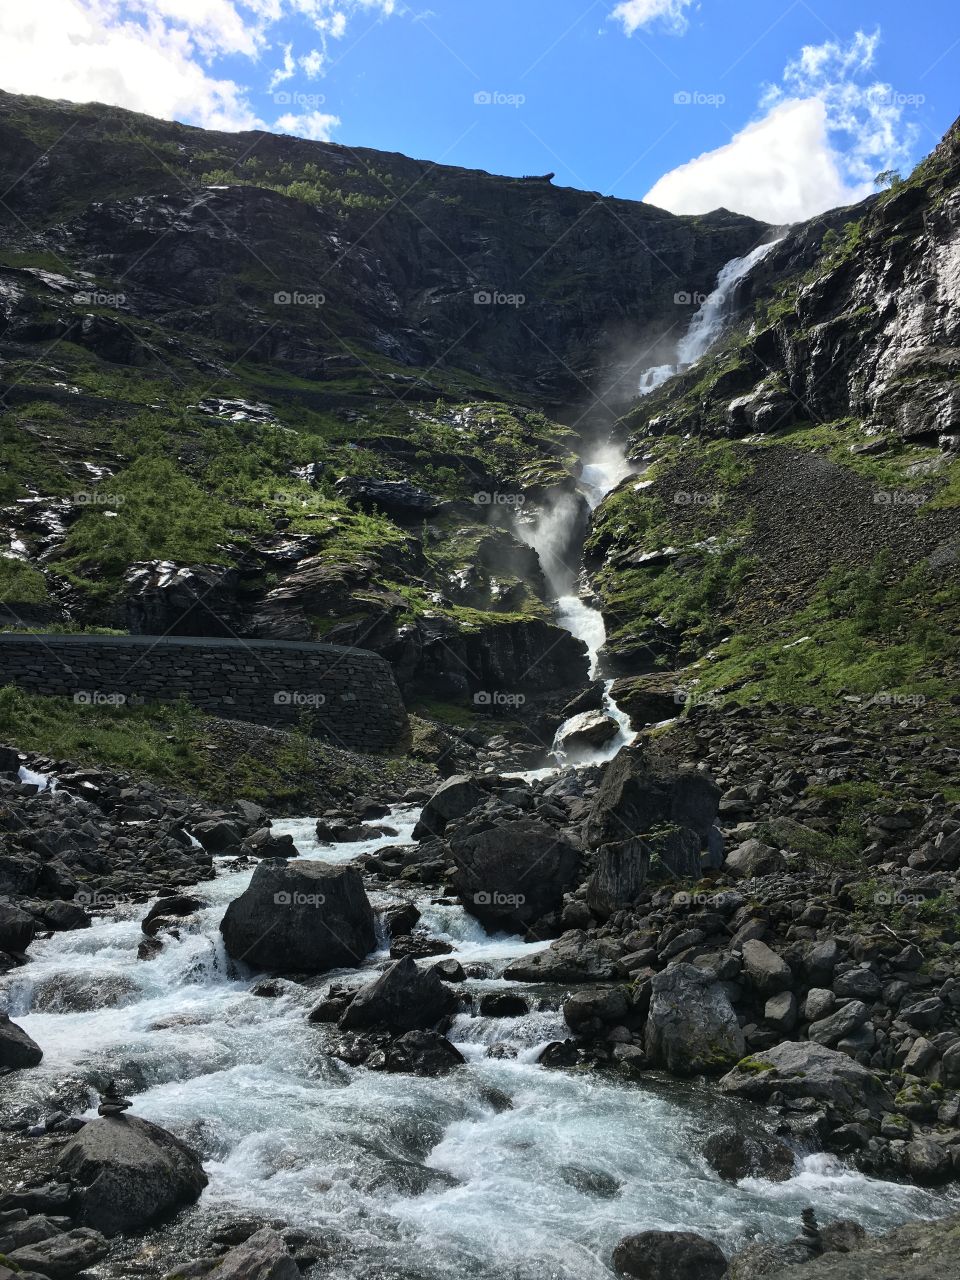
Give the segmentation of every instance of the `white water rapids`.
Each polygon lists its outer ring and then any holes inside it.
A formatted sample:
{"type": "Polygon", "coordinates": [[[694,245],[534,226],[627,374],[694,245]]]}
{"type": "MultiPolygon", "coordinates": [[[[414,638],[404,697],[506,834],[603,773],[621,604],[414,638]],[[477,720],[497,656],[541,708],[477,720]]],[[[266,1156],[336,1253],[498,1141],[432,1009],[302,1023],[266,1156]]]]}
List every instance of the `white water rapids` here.
{"type": "MultiPolygon", "coordinates": [[[[31,962],[0,981],[0,1003],[45,1050],[42,1064],[5,1080],[5,1111],[39,1123],[57,1104],[94,1116],[91,1076],[132,1081],[133,1113],[167,1127],[201,1151],[210,1181],[198,1205],[180,1219],[180,1234],[196,1240],[212,1220],[228,1215],[280,1220],[321,1234],[328,1254],[316,1273],[339,1280],[607,1280],[612,1247],[626,1234],[649,1229],[690,1229],[716,1240],[728,1254],[754,1238],[788,1238],[798,1233],[801,1209],[812,1204],[823,1223],[850,1216],[875,1231],[912,1218],[941,1216],[957,1201],[947,1194],[865,1178],[830,1156],[798,1154],[794,1177],[783,1183],[725,1183],[700,1156],[703,1140],[719,1123],[740,1123],[745,1113],[709,1090],[649,1076],[637,1083],[602,1075],[543,1069],[536,1062],[544,1043],[567,1036],[561,1012],[563,990],[507,982],[500,976],[510,961],[545,947],[510,936],[492,937],[460,907],[401,886],[371,895],[378,910],[412,897],[430,934],[448,941],[471,975],[462,988],[469,1000],[449,1032],[468,1062],[444,1078],[426,1079],[347,1067],[324,1052],[336,1029],[308,1023],[305,1015],[334,980],[365,983],[388,961],[386,949],[373,953],[361,969],[327,975],[310,988],[287,984],[277,999],[252,995],[257,975],[227,960],[217,928],[227,904],[244,890],[252,874],[220,862],[217,878],[194,889],[208,903],[195,924],[148,961],[136,959],[146,904],[123,905],[85,930],[58,934],[33,944],[31,962]],[[474,1011],[483,992],[521,990],[532,1007],[527,1016],[493,1019],[474,1011]],[[489,1056],[493,1044],[516,1056],[489,1056]]],[[[400,835],[338,846],[318,843],[313,818],[278,821],[273,829],[292,834],[302,857],[340,863],[387,844],[410,843],[417,810],[397,805],[386,820],[400,835]]],[[[604,631],[599,613],[573,594],[557,601],[563,624],[587,643],[594,666],[604,631]]],[[[593,507],[628,471],[621,454],[610,452],[585,466],[582,483],[593,507]]],[[[612,753],[630,733],[624,722],[612,753]]]]}
{"type": "MultiPolygon", "coordinates": [[[[72,1092],[94,1103],[81,1083],[102,1072],[135,1081],[133,1112],[177,1132],[201,1151],[211,1181],[197,1208],[187,1213],[187,1234],[215,1214],[257,1215],[320,1231],[334,1245],[327,1275],[342,1280],[419,1277],[423,1280],[600,1280],[617,1239],[635,1230],[687,1228],[705,1233],[730,1251],[756,1236],[783,1238],[797,1233],[801,1208],[812,1203],[823,1222],[850,1215],[875,1230],[916,1216],[937,1216],[950,1208],[943,1194],[871,1180],[822,1155],[798,1156],[795,1176],[785,1183],[726,1183],[710,1171],[698,1150],[710,1129],[744,1114],[707,1091],[651,1079],[643,1084],[541,1068],[535,1060],[544,1043],[565,1036],[560,991],[505,982],[499,975],[510,960],[541,948],[515,937],[491,937],[460,908],[415,895],[430,933],[454,943],[454,955],[487,975],[468,979],[464,989],[473,1000],[484,992],[519,988],[532,1003],[528,1016],[494,1019],[463,1011],[449,1034],[469,1061],[444,1079],[421,1079],[346,1067],[323,1052],[335,1029],[307,1023],[305,1015],[333,979],[367,981],[388,956],[375,952],[360,971],[328,975],[313,988],[266,999],[250,994],[256,976],[226,960],[217,926],[227,903],[244,889],[251,873],[225,870],[196,891],[209,902],[197,926],[149,961],[135,959],[145,906],[124,906],[86,930],[60,934],[34,945],[32,963],[7,977],[3,996],[11,1014],[46,1051],[41,1066],[5,1081],[11,1107],[37,1121],[50,1111],[49,1097],[72,1092]],[[99,1007],[113,985],[116,1004],[75,1013],[57,1004],[56,989],[84,990],[99,1007]],[[497,1042],[511,1046],[514,1058],[489,1057],[487,1048],[497,1042]]],[[[292,833],[302,856],[339,863],[393,839],[334,846],[317,844],[312,819],[276,822],[275,829],[292,833]]],[[[388,819],[408,842],[416,812],[398,805],[388,819]]],[[[402,897],[393,892],[373,896],[380,908],[402,897]]]]}

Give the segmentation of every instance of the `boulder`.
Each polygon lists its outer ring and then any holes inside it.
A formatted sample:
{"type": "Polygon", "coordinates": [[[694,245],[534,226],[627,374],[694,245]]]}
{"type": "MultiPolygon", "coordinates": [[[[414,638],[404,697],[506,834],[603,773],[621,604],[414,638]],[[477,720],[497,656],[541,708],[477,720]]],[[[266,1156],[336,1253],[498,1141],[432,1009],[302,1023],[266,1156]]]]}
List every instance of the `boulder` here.
{"type": "Polygon", "coordinates": [[[729,874],[750,878],[774,874],[784,871],[787,865],[786,860],[780,851],[764,844],[758,839],[749,839],[728,853],[725,862],[724,868],[729,874]]]}
{"type": "Polygon", "coordinates": [[[243,833],[239,824],[228,817],[214,817],[191,826],[191,832],[207,853],[220,854],[238,852],[242,841],[243,833]]]}
{"type": "Polygon", "coordinates": [[[179,894],[159,898],[149,910],[141,925],[142,932],[148,937],[153,938],[163,929],[171,927],[178,920],[189,916],[206,906],[202,900],[185,894],[179,894]]]}
{"type": "Polygon", "coordinates": [[[695,1233],[682,1231],[646,1231],[623,1238],[613,1251],[612,1268],[618,1276],[631,1280],[721,1280],[727,1270],[727,1260],[716,1244],[695,1233]]]}
{"type": "Polygon", "coordinates": [[[771,1048],[759,1051],[739,1062],[720,1082],[721,1092],[765,1104],[774,1093],[782,1093],[788,1100],[812,1098],[830,1105],[843,1112],[853,1112],[865,1107],[877,1112],[885,1102],[890,1107],[890,1099],[878,1076],[843,1053],[812,1042],[785,1041],[771,1048]]]}
{"type": "Polygon", "coordinates": [[[10,1262],[14,1263],[24,1272],[37,1272],[51,1280],[74,1280],[78,1274],[102,1260],[109,1252],[108,1242],[100,1232],[86,1228],[79,1228],[57,1234],[16,1249],[7,1255],[10,1262]]]}
{"type": "Polygon", "coordinates": [[[763,995],[776,994],[792,986],[793,977],[791,969],[783,959],[765,943],[757,939],[750,939],[742,944],[743,971],[754,990],[763,995]]]}
{"type": "Polygon", "coordinates": [[[0,775],[17,777],[20,765],[20,754],[17,749],[0,743],[0,775]]]}
{"type": "Polygon", "coordinates": [[[811,1041],[824,1045],[834,1045],[866,1024],[869,1018],[869,1009],[861,1001],[851,1000],[823,1018],[810,1024],[807,1034],[811,1041]]]}
{"type": "Polygon", "coordinates": [[[785,1181],[792,1176],[795,1164],[795,1153],[786,1143],[775,1137],[755,1137],[730,1126],[711,1135],[704,1147],[704,1155],[711,1167],[726,1181],[736,1182],[749,1176],[778,1182],[785,1181]]]}
{"type": "Polygon", "coordinates": [[[641,836],[655,828],[670,825],[690,827],[704,840],[717,815],[721,790],[704,774],[697,772],[672,773],[658,762],[652,761],[644,744],[623,748],[606,768],[587,821],[586,834],[592,848],[641,836]]]}
{"type": "Polygon", "coordinates": [[[575,887],[579,879],[580,851],[547,823],[529,819],[519,819],[456,837],[449,844],[454,863],[453,887],[467,911],[492,928],[521,928],[560,908],[566,891],[575,887]]]}
{"type": "Polygon", "coordinates": [[[246,1241],[232,1249],[206,1274],[208,1280],[300,1280],[300,1272],[283,1239],[271,1227],[264,1227],[249,1237],[246,1241]]]}
{"type": "Polygon", "coordinates": [[[133,1116],[122,1114],[99,1118],[86,1124],[70,1141],[60,1155],[59,1172],[79,1185],[77,1221],[108,1236],[142,1229],[196,1200],[208,1182],[199,1158],[188,1146],[159,1126],[133,1116]]]}
{"type": "Polygon", "coordinates": [[[623,677],[614,681],[611,690],[611,696],[619,709],[629,715],[632,727],[638,730],[646,726],[676,717],[682,712],[683,696],[676,687],[675,680],[668,676],[648,675],[636,677],[623,677]]]}
{"type": "Polygon", "coordinates": [[[13,904],[0,902],[0,952],[23,953],[35,937],[36,926],[32,916],[13,904]]]}
{"type": "Polygon", "coordinates": [[[43,1052],[27,1033],[9,1019],[6,1013],[0,1011],[0,1070],[15,1070],[37,1066],[42,1060],[43,1052]]]}
{"type": "Polygon", "coordinates": [[[742,1057],[746,1044],[728,995],[712,970],[698,968],[690,964],[678,963],[655,975],[651,981],[651,1000],[645,1035],[646,1054],[651,1061],[678,1076],[722,1071],[742,1057]]]}
{"type": "Polygon", "coordinates": [[[229,904],[220,927],[229,956],[253,966],[276,972],[294,971],[317,973],[340,967],[357,967],[376,945],[375,919],[358,869],[298,859],[289,861],[260,861],[245,892],[229,904]]]}
{"type": "Polygon", "coordinates": [[[448,986],[433,972],[419,969],[412,958],[406,957],[393,963],[377,978],[361,989],[348,1006],[340,1019],[340,1027],[351,1030],[374,1028],[402,1032],[433,1027],[443,1018],[453,1013],[458,1005],[457,998],[448,986]]]}
{"type": "Polygon", "coordinates": [[[422,840],[442,835],[449,821],[462,817],[486,801],[489,797],[469,775],[454,775],[447,779],[433,794],[423,807],[413,833],[415,840],[422,840]]]}
{"type": "Polygon", "coordinates": [[[594,749],[604,745],[618,735],[619,724],[609,716],[598,710],[588,710],[573,716],[562,725],[556,734],[555,747],[556,755],[568,758],[590,753],[594,749]]]}
{"type": "Polygon", "coordinates": [[[465,1059],[458,1049],[445,1037],[434,1031],[424,1030],[412,1030],[399,1037],[386,1051],[384,1060],[381,1066],[385,1071],[432,1077],[446,1074],[465,1063],[465,1059]]]}

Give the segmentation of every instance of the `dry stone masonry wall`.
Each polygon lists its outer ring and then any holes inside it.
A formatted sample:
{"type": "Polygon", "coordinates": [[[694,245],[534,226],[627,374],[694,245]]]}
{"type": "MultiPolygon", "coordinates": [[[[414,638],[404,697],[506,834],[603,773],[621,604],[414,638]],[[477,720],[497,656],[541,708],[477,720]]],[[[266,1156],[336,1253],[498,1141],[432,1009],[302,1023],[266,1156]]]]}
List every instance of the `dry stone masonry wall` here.
{"type": "Polygon", "coordinates": [[[112,705],[174,701],[182,696],[198,708],[215,715],[277,726],[294,725],[307,713],[316,736],[350,750],[383,751],[401,745],[409,728],[405,708],[389,663],[369,651],[323,644],[182,637],[120,637],[0,634],[0,686],[12,683],[34,693],[68,696],[83,704],[112,705]]]}

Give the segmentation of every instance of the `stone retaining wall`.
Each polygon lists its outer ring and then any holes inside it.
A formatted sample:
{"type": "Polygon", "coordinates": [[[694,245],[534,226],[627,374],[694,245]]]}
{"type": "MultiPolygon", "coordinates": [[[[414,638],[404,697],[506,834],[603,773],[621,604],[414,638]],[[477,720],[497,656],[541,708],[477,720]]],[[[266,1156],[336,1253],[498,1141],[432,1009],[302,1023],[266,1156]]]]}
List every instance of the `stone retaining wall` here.
{"type": "Polygon", "coordinates": [[[376,752],[400,746],[408,733],[407,715],[390,664],[369,651],[322,644],[183,637],[111,637],[21,633],[0,635],[0,686],[12,683],[34,693],[69,696],[82,703],[106,705],[177,700],[181,695],[197,707],[212,714],[274,726],[295,725],[304,711],[311,717],[314,735],[346,749],[376,752]]]}

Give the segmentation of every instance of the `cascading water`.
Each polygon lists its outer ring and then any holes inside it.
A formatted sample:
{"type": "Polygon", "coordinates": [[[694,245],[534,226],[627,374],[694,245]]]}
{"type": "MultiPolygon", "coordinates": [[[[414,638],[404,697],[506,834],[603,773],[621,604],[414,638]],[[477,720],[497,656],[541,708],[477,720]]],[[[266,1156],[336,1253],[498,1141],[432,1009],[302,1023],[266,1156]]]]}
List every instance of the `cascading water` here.
{"type": "Polygon", "coordinates": [[[694,315],[686,332],[676,345],[676,363],[650,367],[641,373],[637,390],[641,396],[649,395],[678,373],[701,359],[720,337],[735,309],[738,288],[757,264],[765,258],[781,240],[777,239],[758,246],[742,257],[731,260],[720,270],[714,290],[708,295],[694,315]]]}
{"type": "MultiPolygon", "coordinates": [[[[176,1226],[180,1256],[224,1217],[278,1219],[322,1237],[326,1257],[318,1273],[329,1280],[415,1275],[423,1280],[500,1280],[507,1275],[539,1280],[608,1280],[607,1258],[620,1237],[641,1230],[693,1230],[715,1238],[728,1254],[754,1237],[782,1239],[795,1235],[801,1210],[811,1204],[824,1221],[850,1216],[877,1230],[911,1218],[941,1216],[955,1203],[948,1194],[870,1179],[823,1155],[799,1156],[793,1177],[782,1183],[721,1181],[698,1155],[705,1129],[742,1122],[741,1109],[716,1094],[650,1078],[643,1083],[544,1069],[536,1063],[543,1044],[566,1034],[560,1009],[564,991],[504,980],[505,966],[546,946],[506,935],[492,937],[458,905],[404,888],[371,895],[376,908],[414,900],[430,933],[452,944],[454,956],[476,973],[461,986],[469,1005],[448,1032],[467,1064],[443,1078],[397,1076],[345,1065],[326,1054],[337,1029],[309,1023],[305,1015],[333,980],[357,984],[368,981],[388,957],[380,950],[358,969],[329,974],[313,988],[287,983],[276,999],[253,995],[254,975],[226,960],[217,927],[227,903],[245,889],[251,873],[220,862],[217,878],[199,889],[209,905],[151,960],[135,959],[147,904],[122,907],[85,930],[59,934],[35,944],[33,961],[4,979],[3,1000],[17,1020],[46,1050],[42,1065],[5,1080],[7,1116],[36,1123],[58,1098],[96,1114],[82,1081],[115,1075],[133,1083],[134,1113],[176,1132],[201,1151],[210,1181],[199,1205],[176,1226]],[[506,991],[523,994],[532,1008],[525,1017],[483,1017],[476,1010],[484,993],[506,991]],[[50,1004],[43,994],[58,988],[83,992],[78,1011],[50,1004]]],[[[388,843],[410,842],[416,810],[396,806],[387,820],[400,834],[346,846],[319,844],[308,819],[276,822],[274,830],[293,834],[302,857],[342,862],[388,843]]]]}
{"type": "MultiPolygon", "coordinates": [[[[177,1224],[181,1252],[203,1253],[213,1218],[277,1219],[318,1235],[325,1258],[317,1271],[329,1280],[362,1280],[373,1275],[440,1280],[608,1280],[610,1251],[622,1236],[644,1230],[692,1230],[715,1238],[728,1255],[753,1238],[783,1239],[795,1236],[802,1209],[811,1205],[824,1221],[851,1216],[875,1231],[912,1218],[942,1216],[958,1203],[955,1194],[881,1182],[851,1171],[831,1156],[798,1154],[794,1175],[783,1183],[722,1181],[698,1155],[705,1130],[743,1121],[739,1107],[714,1093],[649,1077],[643,1082],[543,1069],[537,1061],[543,1042],[566,1035],[560,1008],[564,991],[503,979],[507,965],[548,945],[514,936],[491,936],[457,904],[402,885],[370,894],[376,909],[413,901],[429,934],[446,942],[472,975],[461,985],[468,1004],[448,1033],[468,1061],[445,1077],[417,1078],[348,1067],[328,1054],[336,1029],[307,1022],[306,1014],[334,980],[357,985],[369,980],[388,958],[383,948],[357,969],[329,974],[315,986],[286,983],[274,999],[253,995],[254,974],[226,959],[218,927],[227,904],[245,889],[252,873],[219,860],[216,879],[196,889],[208,905],[151,959],[136,959],[147,904],[122,906],[84,930],[56,934],[33,945],[31,963],[0,980],[0,1003],[45,1050],[42,1064],[4,1080],[7,1118],[36,1124],[58,1103],[94,1115],[94,1094],[82,1082],[118,1076],[134,1097],[134,1113],[169,1128],[201,1151],[210,1181],[198,1206],[177,1224]],[[477,1011],[481,995],[508,990],[525,996],[531,1012],[515,1018],[485,1017],[477,1011]]],[[[273,823],[275,832],[292,834],[301,857],[344,863],[389,844],[410,844],[418,810],[395,805],[386,821],[399,833],[346,845],[320,844],[310,818],[273,823]]],[[[588,646],[593,666],[604,637],[602,617],[576,595],[561,595],[557,614],[588,646]]],[[[593,508],[630,470],[616,449],[597,455],[583,468],[582,489],[593,508]]]]}

